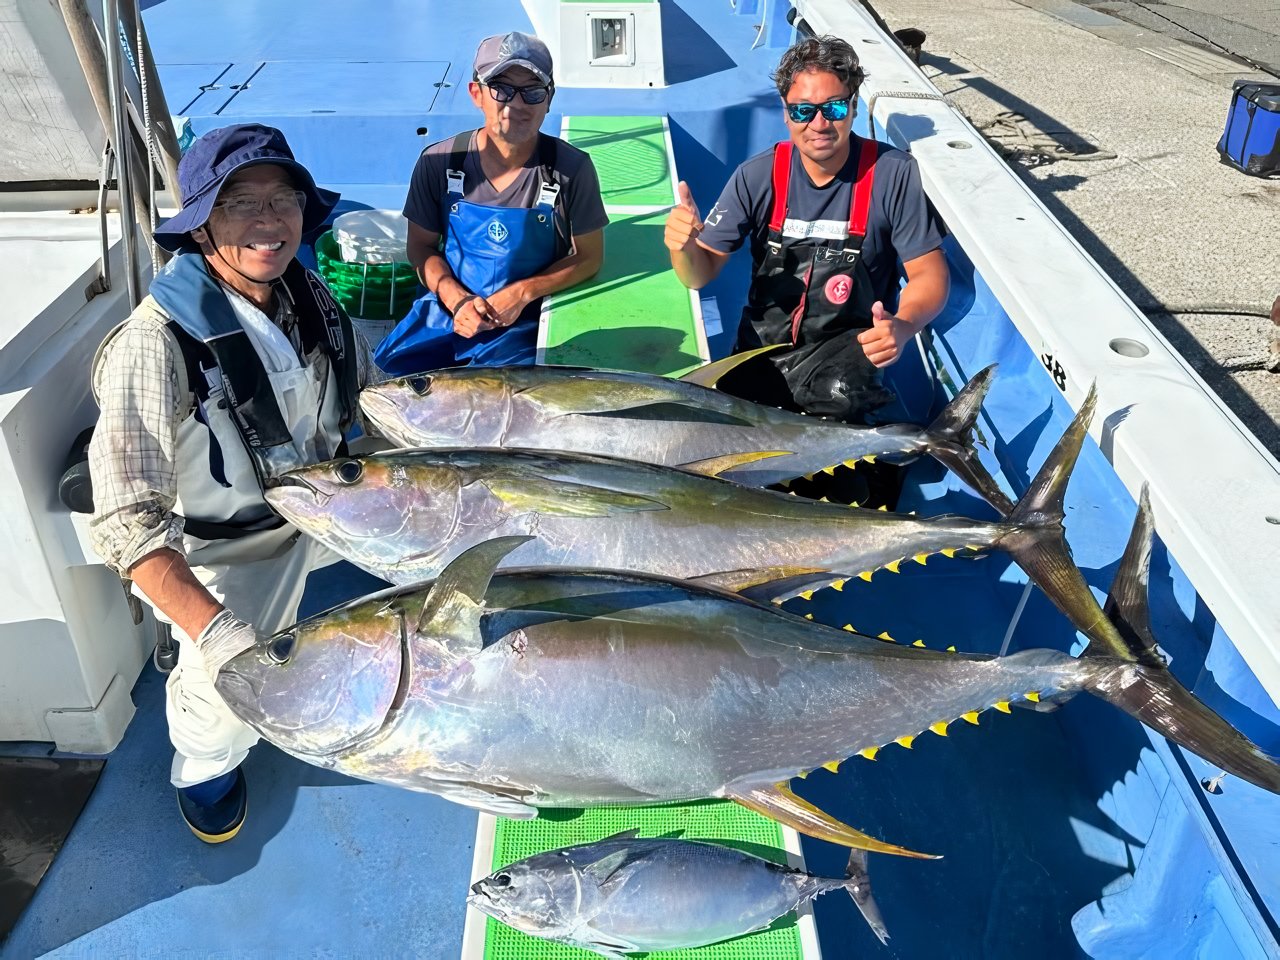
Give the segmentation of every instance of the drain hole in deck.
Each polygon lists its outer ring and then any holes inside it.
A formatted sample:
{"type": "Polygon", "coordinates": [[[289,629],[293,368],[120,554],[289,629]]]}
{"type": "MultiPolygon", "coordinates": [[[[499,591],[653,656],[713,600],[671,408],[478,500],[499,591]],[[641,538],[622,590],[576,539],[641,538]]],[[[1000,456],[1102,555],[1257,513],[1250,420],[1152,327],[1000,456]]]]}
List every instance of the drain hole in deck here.
{"type": "Polygon", "coordinates": [[[1139,358],[1146,357],[1150,351],[1148,346],[1139,341],[1127,338],[1117,338],[1111,340],[1109,344],[1111,350],[1119,355],[1130,358],[1139,358]]]}

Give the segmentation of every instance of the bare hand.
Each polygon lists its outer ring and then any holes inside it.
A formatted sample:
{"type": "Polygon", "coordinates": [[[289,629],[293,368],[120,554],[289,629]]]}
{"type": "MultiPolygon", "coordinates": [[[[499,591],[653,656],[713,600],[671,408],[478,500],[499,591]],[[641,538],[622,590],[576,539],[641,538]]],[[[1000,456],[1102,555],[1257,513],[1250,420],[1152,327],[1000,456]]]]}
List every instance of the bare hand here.
{"type": "Polygon", "coordinates": [[[885,367],[894,363],[900,358],[902,347],[912,337],[912,332],[908,324],[900,320],[893,314],[885,310],[882,302],[876,301],[872,307],[872,328],[859,334],[857,338],[870,362],[877,367],[885,367]]]}
{"type": "Polygon", "coordinates": [[[524,293],[522,284],[515,282],[490,295],[487,301],[490,309],[489,318],[491,328],[508,327],[516,322],[525,308],[531,301],[524,293]]]}
{"type": "Polygon", "coordinates": [[[692,197],[690,189],[685,181],[680,181],[678,187],[679,203],[671,209],[665,224],[664,242],[669,249],[676,252],[691,250],[696,244],[697,238],[704,228],[697,206],[692,197]]]}
{"type": "Polygon", "coordinates": [[[481,331],[491,329],[494,324],[489,320],[494,310],[485,298],[478,295],[470,294],[454,308],[453,319],[454,332],[462,337],[471,338],[481,331]]]}

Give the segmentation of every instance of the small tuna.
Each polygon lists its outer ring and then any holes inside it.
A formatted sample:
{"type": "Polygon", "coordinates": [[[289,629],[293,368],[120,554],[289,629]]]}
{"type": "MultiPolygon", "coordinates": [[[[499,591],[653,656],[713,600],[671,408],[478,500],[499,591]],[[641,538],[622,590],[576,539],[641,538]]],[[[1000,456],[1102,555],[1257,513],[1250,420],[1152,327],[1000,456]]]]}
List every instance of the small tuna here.
{"type": "Polygon", "coordinates": [[[524,933],[592,951],[615,960],[627,953],[697,947],[759,931],[825,893],[846,889],[883,944],[889,938],[870,893],[863,851],[852,851],[847,877],[841,879],[818,877],[719,844],[668,838],[640,839],[633,829],[601,841],[541,853],[511,864],[474,883],[467,904],[524,933]]]}
{"type": "Polygon", "coordinates": [[[904,424],[869,427],[824,420],[739,399],[711,388],[725,373],[769,347],[698,368],[680,381],[649,374],[553,366],[471,367],[448,369],[371,386],[361,393],[361,409],[383,436],[402,447],[494,447],[564,451],[606,455],[670,466],[688,466],[753,452],[770,454],[764,458],[740,459],[722,473],[726,479],[748,486],[768,486],[878,458],[901,464],[926,454],[944,463],[1004,515],[1013,504],[978,460],[969,437],[995,372],[994,364],[979,372],[928,428],[904,424]]]}

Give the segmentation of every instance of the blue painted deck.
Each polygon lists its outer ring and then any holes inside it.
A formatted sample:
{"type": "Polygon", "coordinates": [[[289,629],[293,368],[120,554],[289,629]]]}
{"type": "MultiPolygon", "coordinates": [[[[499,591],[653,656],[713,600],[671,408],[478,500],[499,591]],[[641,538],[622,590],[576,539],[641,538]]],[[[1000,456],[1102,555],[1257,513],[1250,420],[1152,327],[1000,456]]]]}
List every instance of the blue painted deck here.
{"type": "MultiPolygon", "coordinates": [[[[874,763],[854,759],[836,775],[818,772],[796,788],[875,836],[946,856],[935,863],[873,857],[872,878],[893,940],[880,948],[846,898],[824,897],[816,906],[824,957],[954,957],[1256,958],[1276,954],[1280,885],[1280,801],[1236,780],[1211,798],[1194,781],[1213,771],[1101,703],[1080,699],[1054,714],[983,714],[980,728],[954,723],[947,739],[923,735],[910,752],[889,746],[874,763]]],[[[181,823],[167,779],[169,750],[162,717],[162,678],[148,667],[133,692],[139,713],[75,829],[0,956],[454,957],[460,945],[475,814],[439,799],[347,780],[260,746],[246,763],[251,795],[248,823],[236,841],[215,849],[197,842],[181,823]]],[[[196,132],[250,117],[279,126],[322,184],[342,191],[350,204],[398,207],[420,147],[476,123],[464,86],[475,44],[490,31],[531,27],[517,0],[490,0],[483,11],[440,0],[264,2],[259,0],[151,0],[144,12],[171,108],[191,115],[196,132]]],[[[699,0],[662,0],[670,90],[559,90],[546,130],[558,130],[561,114],[669,114],[678,169],[706,210],[735,164],[783,134],[768,74],[789,34],[774,16],[769,45],[750,51],[763,0],[738,0],[739,12],[699,0]]],[[[932,353],[958,382],[995,358],[1002,366],[983,413],[991,466],[1019,493],[1072,413],[962,253],[951,246],[955,285],[949,312],[935,324],[932,353]]],[[[997,652],[1024,591],[1023,574],[1002,559],[937,560],[814,598],[817,618],[934,645],[997,652]]],[[[1151,575],[1155,629],[1178,677],[1272,752],[1280,752],[1280,717],[1170,556],[1157,546],[1151,575]]],[[[1066,529],[1078,563],[1101,598],[1127,537],[1134,503],[1091,441],[1071,485],[1066,529]]],[[[984,506],[931,464],[913,466],[902,509],[987,515],[984,506]]],[[[1009,646],[1072,648],[1077,636],[1042,596],[1032,591],[1009,646]]],[[[730,330],[712,340],[712,355],[724,354],[745,293],[747,264],[741,255],[709,291],[730,330]]],[[[342,565],[314,575],[305,604],[313,611],[364,591],[370,581],[342,565]]],[[[831,845],[805,841],[810,870],[838,872],[845,857],[831,845]]],[[[938,399],[904,368],[911,406],[919,412],[938,399]]]]}

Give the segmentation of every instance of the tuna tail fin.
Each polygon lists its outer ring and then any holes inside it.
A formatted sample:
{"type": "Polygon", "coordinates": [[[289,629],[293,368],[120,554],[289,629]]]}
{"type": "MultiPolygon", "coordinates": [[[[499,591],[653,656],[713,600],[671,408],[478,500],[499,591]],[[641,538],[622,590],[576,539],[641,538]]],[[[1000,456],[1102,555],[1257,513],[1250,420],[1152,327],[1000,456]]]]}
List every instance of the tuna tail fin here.
{"type": "Polygon", "coordinates": [[[973,444],[971,435],[983,402],[993,380],[997,364],[992,364],[977,373],[924,431],[927,452],[975,490],[1003,516],[1007,516],[1014,507],[1013,501],[999,487],[994,478],[980,462],[973,444]]]}
{"type": "Polygon", "coordinates": [[[1101,652],[1116,658],[1131,661],[1135,659],[1128,645],[1101,609],[1072,558],[1062,527],[1064,494],[1096,406],[1096,391],[1092,388],[1084,403],[1003,525],[997,545],[1012,555],[1020,566],[1068,618],[1101,652]]]}
{"type": "Polygon", "coordinates": [[[1134,526],[1106,605],[1128,650],[1127,663],[1117,663],[1091,642],[1081,657],[1102,668],[1085,681],[1085,688],[1145,723],[1154,730],[1224,770],[1273,793],[1280,793],[1280,763],[1263,751],[1179,683],[1157,653],[1150,627],[1147,593],[1153,526],[1148,493],[1144,485],[1134,526]]]}
{"type": "Polygon", "coordinates": [[[845,879],[843,885],[872,931],[882,944],[887,944],[890,937],[872,892],[867,865],[867,854],[864,850],[853,849],[850,853],[845,879]]]}

